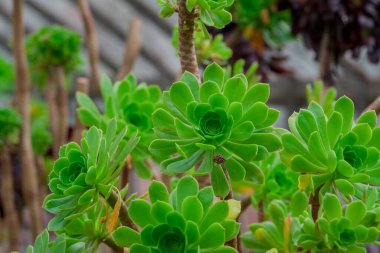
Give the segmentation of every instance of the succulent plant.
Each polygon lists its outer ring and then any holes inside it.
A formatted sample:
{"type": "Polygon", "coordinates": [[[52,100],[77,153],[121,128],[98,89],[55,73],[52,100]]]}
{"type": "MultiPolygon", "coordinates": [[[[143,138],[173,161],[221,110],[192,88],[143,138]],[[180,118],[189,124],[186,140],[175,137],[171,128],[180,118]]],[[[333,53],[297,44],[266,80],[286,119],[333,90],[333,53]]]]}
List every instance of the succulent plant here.
{"type": "Polygon", "coordinates": [[[263,201],[263,206],[264,208],[268,207],[273,200],[282,200],[286,204],[290,203],[291,198],[297,190],[298,184],[298,173],[295,172],[289,169],[285,164],[281,162],[278,153],[274,153],[264,160],[257,163],[258,167],[263,171],[264,177],[265,179],[263,184],[255,185],[254,188],[255,189],[252,195],[252,202],[256,208],[259,206],[259,202],[263,201]]]}
{"type": "Polygon", "coordinates": [[[193,177],[187,176],[180,179],[175,190],[174,189],[170,195],[163,183],[157,181],[153,181],[149,188],[150,203],[142,199],[133,200],[130,205],[128,211],[133,222],[141,228],[140,232],[134,230],[128,227],[121,227],[114,231],[113,236],[116,243],[124,247],[131,247],[129,252],[134,253],[156,252],[164,253],[221,252],[232,253],[238,251],[228,246],[224,246],[225,243],[235,238],[240,230],[240,224],[235,221],[240,211],[240,207],[239,202],[234,200],[213,202],[214,198],[213,192],[211,187],[206,187],[199,190],[198,183],[193,177]]]}
{"type": "Polygon", "coordinates": [[[269,204],[266,212],[271,220],[266,221],[250,225],[250,231],[243,234],[241,238],[244,244],[248,248],[253,249],[258,253],[263,253],[273,249],[277,252],[283,253],[296,252],[298,244],[295,244],[294,236],[301,228],[301,227],[296,217],[304,213],[308,210],[308,200],[307,196],[304,192],[298,191],[293,194],[290,206],[281,200],[274,200],[269,204]]]}
{"type": "Polygon", "coordinates": [[[17,129],[21,127],[21,119],[17,111],[11,108],[6,108],[2,107],[4,108],[0,108],[0,144],[2,144],[6,141],[10,134],[14,133],[17,129]]]}
{"type": "Polygon", "coordinates": [[[315,223],[310,216],[304,214],[299,217],[299,230],[295,232],[294,239],[296,244],[306,250],[311,250],[311,252],[367,252],[365,247],[370,244],[376,242],[379,235],[378,225],[380,220],[377,218],[380,211],[378,204],[375,203],[377,198],[377,189],[372,189],[369,193],[365,203],[361,200],[357,199],[346,204],[342,204],[340,199],[335,195],[330,193],[324,194],[320,212],[320,216],[315,223]]]}
{"type": "MultiPolygon", "coordinates": [[[[197,58],[198,63],[207,65],[211,63],[211,62],[215,62],[221,65],[225,65],[229,59],[232,55],[232,50],[227,46],[223,40],[223,35],[221,34],[214,36],[210,35],[208,32],[203,30],[200,22],[197,22],[196,25],[197,26],[194,33],[194,41],[197,58]]],[[[174,47],[178,50],[178,26],[174,26],[172,34],[172,43],[174,47]]]]}
{"type": "Polygon", "coordinates": [[[91,127],[84,135],[81,141],[81,147],[77,144],[73,142],[61,147],[59,154],[59,159],[55,161],[53,169],[49,176],[49,187],[52,193],[45,198],[44,205],[45,209],[56,215],[49,223],[49,230],[60,231],[68,224],[71,219],[79,216],[97,204],[100,197],[108,198],[110,194],[118,184],[119,180],[118,176],[125,163],[126,157],[135,146],[139,139],[134,134],[128,142],[123,139],[128,131],[126,127],[116,135],[116,120],[111,120],[108,124],[105,132],[95,127],[91,127]]]}
{"type": "Polygon", "coordinates": [[[139,142],[131,154],[137,174],[142,178],[147,179],[152,177],[152,172],[147,164],[147,160],[151,157],[148,147],[155,137],[152,127],[153,127],[151,115],[161,101],[161,91],[158,85],[147,85],[144,83],[138,84],[135,76],[131,74],[113,86],[111,82],[107,77],[103,76],[101,84],[102,88],[102,96],[104,104],[104,114],[100,113],[95,104],[88,96],[83,93],[78,93],[77,98],[80,108],[77,110],[80,121],[87,126],[96,126],[104,130],[110,120],[116,117],[118,124],[128,125],[128,134],[124,137],[129,138],[137,133],[141,137],[139,142]]]}
{"type": "Polygon", "coordinates": [[[63,66],[66,71],[70,71],[76,68],[81,61],[80,57],[81,43],[82,43],[81,38],[78,34],[64,27],[56,25],[49,27],[47,26],[43,27],[35,33],[29,35],[26,41],[26,48],[29,61],[33,68],[40,71],[45,71],[49,68],[56,66],[63,66]]]}
{"type": "Polygon", "coordinates": [[[235,181],[261,179],[261,172],[251,161],[263,159],[271,152],[282,147],[279,139],[273,132],[272,126],[277,119],[279,111],[268,107],[265,103],[269,97],[269,86],[265,84],[258,84],[248,87],[247,79],[241,74],[228,79],[224,78],[226,73],[220,66],[214,63],[208,66],[204,73],[204,82],[200,87],[195,76],[187,72],[182,76],[181,81],[174,83],[168,91],[164,93],[163,99],[165,105],[154,112],[153,117],[154,129],[158,138],[151,143],[150,149],[153,154],[164,159],[161,164],[164,173],[173,174],[186,172],[195,166],[197,167],[197,174],[204,174],[211,173],[212,185],[217,196],[226,196],[228,192],[228,186],[224,168],[228,171],[229,176],[235,181]],[[171,157],[176,154],[180,155],[171,157]]]}
{"type": "Polygon", "coordinates": [[[352,101],[346,97],[341,97],[335,103],[331,114],[328,118],[319,104],[312,102],[307,109],[301,109],[299,113],[294,113],[289,119],[289,125],[291,133],[282,135],[283,149],[282,153],[283,161],[290,166],[291,169],[302,174],[306,181],[308,176],[312,176],[311,186],[314,190],[322,187],[322,193],[327,191],[331,192],[335,186],[344,196],[355,195],[355,185],[358,186],[362,183],[374,185],[379,185],[380,181],[379,175],[380,139],[380,129],[377,125],[377,117],[375,111],[369,111],[362,114],[358,119],[356,125],[353,120],[354,116],[354,106],[352,101]]]}
{"type": "MultiPolygon", "coordinates": [[[[233,4],[234,0],[218,0],[220,1],[212,0],[186,0],[186,7],[189,12],[195,11],[199,15],[199,19],[203,22],[202,23],[208,26],[213,26],[217,28],[223,28],[224,26],[232,21],[232,16],[230,12],[226,9],[233,4]]],[[[161,6],[160,15],[162,17],[169,17],[175,13],[178,7],[179,0],[170,1],[168,0],[158,0],[158,4],[161,6]]]]}
{"type": "Polygon", "coordinates": [[[323,81],[316,81],[311,85],[307,85],[306,90],[306,95],[308,104],[309,104],[313,101],[321,105],[325,113],[328,117],[331,115],[336,97],[337,93],[336,89],[332,87],[329,87],[325,92],[324,88],[325,88],[323,81]]]}

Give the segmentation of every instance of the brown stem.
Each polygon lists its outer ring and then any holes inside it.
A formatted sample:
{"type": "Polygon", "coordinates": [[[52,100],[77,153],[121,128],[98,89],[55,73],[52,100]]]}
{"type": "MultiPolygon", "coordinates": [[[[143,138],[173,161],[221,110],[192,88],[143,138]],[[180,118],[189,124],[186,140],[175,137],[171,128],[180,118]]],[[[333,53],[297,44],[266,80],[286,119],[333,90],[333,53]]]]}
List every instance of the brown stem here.
{"type": "Polygon", "coordinates": [[[249,206],[251,206],[252,201],[252,197],[250,196],[248,196],[244,198],[241,201],[241,213],[242,213],[246,210],[247,210],[249,206]]]}
{"type": "Polygon", "coordinates": [[[196,16],[195,11],[189,12],[186,7],[186,0],[180,0],[178,9],[179,23],[179,53],[182,72],[187,71],[192,73],[199,79],[200,77],[197,60],[195,47],[194,44],[194,36],[195,20],[196,16]]]}
{"type": "Polygon", "coordinates": [[[4,214],[6,225],[8,232],[9,244],[9,248],[8,252],[14,251],[19,249],[20,245],[19,244],[19,223],[17,214],[17,210],[14,201],[14,187],[13,182],[12,165],[9,150],[6,143],[0,150],[1,158],[0,165],[1,187],[1,193],[2,201],[4,209],[4,214]]]}
{"type": "Polygon", "coordinates": [[[330,77],[331,58],[329,44],[330,46],[329,39],[330,41],[329,31],[325,30],[323,34],[323,35],[319,51],[319,71],[318,78],[323,81],[329,86],[331,85],[329,75],[330,77]]]}
{"type": "Polygon", "coordinates": [[[127,39],[125,45],[123,59],[122,63],[116,77],[116,80],[120,80],[124,78],[132,69],[135,62],[137,58],[140,53],[141,45],[140,37],[140,33],[142,22],[140,19],[135,18],[130,21],[129,24],[127,39]]]}
{"type": "Polygon", "coordinates": [[[312,192],[310,195],[309,202],[311,206],[312,216],[312,217],[315,223],[316,222],[318,218],[318,214],[320,207],[320,203],[319,194],[320,190],[322,187],[322,185],[321,185],[314,191],[314,195],[312,192]]]}
{"type": "Polygon", "coordinates": [[[266,220],[265,219],[264,204],[262,200],[258,203],[258,222],[262,222],[266,220]]]}
{"type": "MultiPolygon", "coordinates": [[[[228,200],[233,199],[233,195],[232,188],[230,181],[230,177],[228,171],[225,167],[225,158],[221,155],[216,155],[213,159],[216,164],[220,164],[221,165],[229,185],[229,191],[227,195],[224,199],[224,200],[228,200]]],[[[237,250],[238,248],[238,238],[235,238],[231,240],[227,242],[226,241],[226,245],[232,247],[237,250]]]]}
{"type": "Polygon", "coordinates": [[[91,72],[91,81],[94,89],[97,95],[101,95],[100,79],[99,68],[99,48],[94,19],[92,15],[91,10],[87,1],[88,0],[77,0],[78,4],[81,14],[85,29],[85,34],[88,50],[88,56],[91,72]]]}
{"type": "Polygon", "coordinates": [[[41,203],[39,203],[37,172],[35,165],[31,143],[30,134],[30,89],[28,68],[24,45],[24,34],[23,11],[23,0],[14,0],[13,13],[13,52],[15,57],[16,79],[16,93],[19,111],[23,123],[20,132],[20,149],[21,159],[23,196],[29,209],[32,234],[35,238],[42,230],[42,214],[41,203]]]}
{"type": "Polygon", "coordinates": [[[365,111],[374,110],[378,116],[379,114],[380,116],[380,97],[379,97],[371,103],[365,110],[365,111]]]}
{"type": "Polygon", "coordinates": [[[105,243],[109,248],[113,250],[113,252],[119,253],[123,253],[124,251],[124,249],[123,248],[118,246],[119,245],[116,245],[115,241],[109,236],[105,238],[104,237],[103,243],[105,243]]]}
{"type": "MultiPolygon", "coordinates": [[[[80,121],[77,114],[75,114],[75,123],[73,131],[72,140],[75,142],[80,143],[81,137],[82,137],[82,133],[86,128],[80,121]]],[[[88,78],[84,77],[80,77],[76,79],[76,92],[81,92],[88,95],[89,93],[89,82],[88,78]]]]}
{"type": "MultiPolygon", "coordinates": [[[[122,225],[127,226],[133,229],[137,230],[137,228],[130,218],[128,212],[127,206],[123,203],[122,203],[119,214],[119,218],[122,225]]],[[[113,207],[116,203],[119,197],[113,190],[107,200],[108,204],[113,207]]]]}
{"type": "Polygon", "coordinates": [[[68,120],[69,116],[68,109],[68,96],[65,84],[65,78],[64,69],[61,67],[57,67],[53,69],[53,71],[54,79],[57,86],[56,100],[58,111],[59,133],[58,138],[59,136],[59,144],[62,145],[66,143],[67,142],[68,134],[68,120]]]}
{"type": "Polygon", "coordinates": [[[130,172],[133,168],[132,156],[129,153],[126,159],[126,162],[124,166],[120,176],[121,178],[119,188],[120,186],[120,189],[124,188],[128,183],[129,182],[129,178],[130,172]]]}
{"type": "Polygon", "coordinates": [[[52,148],[53,157],[58,159],[58,154],[60,146],[59,137],[59,129],[58,110],[56,100],[56,87],[54,78],[53,74],[51,70],[49,70],[49,71],[46,84],[45,96],[49,113],[50,129],[52,136],[53,141],[52,148]]]}

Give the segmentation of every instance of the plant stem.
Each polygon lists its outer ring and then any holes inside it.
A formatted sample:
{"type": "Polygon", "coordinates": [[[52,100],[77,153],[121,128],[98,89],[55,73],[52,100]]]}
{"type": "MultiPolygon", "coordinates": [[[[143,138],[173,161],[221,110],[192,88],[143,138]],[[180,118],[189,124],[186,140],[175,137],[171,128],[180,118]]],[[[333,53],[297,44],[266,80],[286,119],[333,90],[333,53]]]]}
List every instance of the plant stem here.
{"type": "Polygon", "coordinates": [[[320,203],[319,194],[320,190],[322,187],[322,185],[315,189],[314,196],[312,192],[310,195],[309,202],[311,205],[312,217],[314,221],[315,222],[316,222],[318,218],[318,214],[320,207],[320,203]]]}
{"type": "Polygon", "coordinates": [[[326,86],[332,86],[331,80],[330,75],[331,77],[331,69],[330,71],[331,65],[330,43],[330,37],[329,30],[325,30],[323,34],[321,43],[319,51],[319,71],[318,78],[323,81],[328,85],[326,86]]]}
{"type": "MultiPolygon", "coordinates": [[[[127,206],[122,202],[120,209],[119,216],[120,221],[122,225],[127,226],[135,230],[137,230],[137,228],[130,218],[128,212],[127,206]]],[[[113,207],[116,203],[119,197],[113,190],[107,200],[108,204],[113,207]]]]}
{"type": "MultiPolygon", "coordinates": [[[[75,123],[72,136],[72,140],[78,143],[80,143],[81,137],[82,137],[82,133],[86,128],[80,121],[78,116],[79,115],[75,114],[75,123]]],[[[78,77],[76,80],[76,92],[81,92],[87,95],[89,94],[89,82],[88,78],[84,77],[78,77]]]]}
{"type": "Polygon", "coordinates": [[[140,37],[140,33],[142,22],[140,19],[134,18],[129,22],[127,39],[125,45],[124,52],[123,61],[117,74],[116,79],[116,80],[120,80],[124,78],[132,69],[135,62],[140,52],[141,46],[140,37]]]}
{"type": "Polygon", "coordinates": [[[365,110],[365,111],[374,110],[378,116],[379,114],[380,116],[380,97],[379,97],[371,103],[365,110]]]}
{"type": "Polygon", "coordinates": [[[265,221],[264,203],[262,200],[260,202],[259,200],[258,207],[258,222],[262,222],[265,221]]]}
{"type": "Polygon", "coordinates": [[[105,238],[104,237],[103,243],[104,243],[115,252],[118,253],[123,253],[124,251],[124,249],[123,248],[118,246],[119,245],[116,245],[115,241],[109,236],[105,238]]]}
{"type": "Polygon", "coordinates": [[[29,209],[32,234],[35,238],[42,230],[42,211],[39,199],[37,172],[35,165],[30,136],[30,89],[28,67],[24,44],[23,2],[23,0],[14,0],[13,13],[13,52],[15,57],[16,79],[16,100],[23,124],[20,130],[20,152],[21,156],[22,178],[23,197],[26,202],[29,209]]]}
{"type": "Polygon", "coordinates": [[[62,145],[66,143],[67,142],[68,134],[68,120],[69,116],[68,109],[68,97],[67,90],[65,84],[65,76],[64,69],[61,67],[57,67],[53,69],[53,71],[54,79],[57,86],[56,101],[58,110],[59,130],[59,144],[62,145]]]}
{"type": "Polygon", "coordinates": [[[49,115],[50,130],[52,134],[53,144],[52,143],[52,148],[53,158],[58,158],[58,154],[60,146],[59,139],[59,129],[58,110],[56,102],[56,87],[54,78],[51,68],[48,72],[48,75],[46,83],[45,92],[45,97],[47,104],[49,115]]]}
{"type": "Polygon", "coordinates": [[[195,11],[189,12],[186,7],[186,0],[179,0],[178,12],[179,20],[179,53],[182,72],[187,71],[192,73],[199,79],[200,77],[197,60],[194,42],[194,36],[195,20],[196,16],[195,11]]]}
{"type": "Polygon", "coordinates": [[[99,68],[99,48],[94,19],[92,15],[91,10],[87,1],[88,0],[77,0],[78,4],[81,14],[85,29],[86,40],[88,49],[88,56],[91,72],[91,81],[94,89],[97,95],[101,95],[100,79],[99,68]]]}
{"type": "Polygon", "coordinates": [[[1,157],[0,164],[0,169],[1,187],[0,191],[2,199],[2,203],[4,208],[4,213],[5,221],[8,232],[9,250],[8,252],[19,249],[19,223],[17,215],[16,207],[14,201],[14,186],[13,181],[12,166],[9,149],[6,143],[0,150],[1,157]]]}

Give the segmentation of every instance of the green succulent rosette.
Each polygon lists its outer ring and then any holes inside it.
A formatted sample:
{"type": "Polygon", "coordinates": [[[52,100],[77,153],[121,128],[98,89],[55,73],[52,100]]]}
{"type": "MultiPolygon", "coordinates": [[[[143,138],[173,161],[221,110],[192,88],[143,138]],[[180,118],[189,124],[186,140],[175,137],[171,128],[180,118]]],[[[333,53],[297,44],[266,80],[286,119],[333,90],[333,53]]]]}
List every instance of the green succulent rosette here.
{"type": "Polygon", "coordinates": [[[354,106],[352,101],[346,97],[342,97],[335,102],[330,116],[327,116],[319,104],[312,102],[307,109],[301,109],[299,113],[294,113],[289,119],[289,125],[291,132],[286,134],[282,135],[283,148],[282,155],[283,161],[290,166],[291,169],[302,174],[302,178],[306,178],[311,176],[312,189],[316,190],[321,187],[321,192],[331,192],[335,186],[344,196],[351,196],[357,194],[360,184],[380,185],[380,168],[379,164],[380,156],[380,127],[376,126],[377,122],[377,117],[375,111],[369,111],[362,114],[355,124],[354,119],[354,106]]]}
{"type": "Polygon", "coordinates": [[[240,224],[235,221],[240,211],[240,207],[235,200],[214,202],[214,195],[211,187],[206,187],[200,190],[197,182],[193,177],[187,176],[179,180],[176,189],[169,194],[164,184],[154,180],[149,189],[150,203],[144,200],[140,199],[133,200],[128,209],[129,215],[134,223],[141,228],[140,232],[134,230],[128,227],[121,227],[114,231],[113,238],[118,245],[124,247],[129,247],[129,253],[147,253],[151,252],[164,253],[212,253],[232,253],[237,251],[229,246],[225,246],[225,243],[235,238],[239,232],[240,228],[240,224]]]}
{"type": "Polygon", "coordinates": [[[299,174],[289,169],[285,164],[280,161],[280,156],[276,153],[272,153],[269,157],[262,161],[258,162],[258,167],[263,171],[264,177],[264,182],[265,183],[253,186],[254,190],[252,197],[252,202],[255,207],[258,207],[260,202],[262,202],[264,208],[268,207],[272,200],[283,200],[286,204],[290,202],[291,198],[298,189],[298,178],[299,174]]]}
{"type": "Polygon", "coordinates": [[[0,108],[0,145],[2,145],[9,137],[9,136],[20,128],[22,123],[19,115],[16,110],[15,110],[11,108],[7,108],[3,107],[4,108],[0,108]]]}
{"type": "Polygon", "coordinates": [[[294,238],[296,244],[303,249],[313,252],[336,252],[341,253],[345,252],[366,253],[366,246],[376,242],[379,235],[379,228],[378,230],[380,208],[377,203],[378,194],[377,189],[372,188],[368,193],[368,199],[364,202],[358,199],[352,201],[346,204],[342,204],[340,199],[335,194],[326,193],[323,198],[318,220],[315,223],[312,218],[305,213],[299,217],[300,229],[295,233],[294,238]]]}
{"type": "Polygon", "coordinates": [[[88,96],[83,93],[77,93],[77,99],[79,106],[77,111],[80,121],[87,126],[97,126],[103,130],[111,119],[116,118],[119,125],[128,125],[127,139],[138,132],[140,140],[135,149],[132,151],[131,156],[138,176],[145,179],[152,178],[152,172],[146,161],[151,157],[148,147],[155,138],[151,116],[153,112],[161,102],[161,89],[156,85],[147,85],[144,83],[138,84],[135,76],[131,74],[113,86],[111,82],[107,77],[103,76],[101,81],[103,104],[104,102],[104,112],[102,115],[95,104],[88,96]]]}
{"type": "Polygon", "coordinates": [[[119,183],[119,174],[123,167],[127,156],[135,146],[139,139],[136,135],[132,136],[128,142],[123,140],[128,130],[125,128],[117,134],[116,130],[117,128],[115,120],[111,120],[109,123],[105,132],[95,127],[91,127],[84,135],[81,141],[81,147],[77,144],[73,142],[66,145],[62,146],[59,152],[59,157],[54,164],[53,169],[49,175],[49,187],[52,193],[45,198],[44,205],[44,209],[56,215],[49,223],[48,230],[60,231],[74,218],[78,217],[88,210],[92,208],[97,204],[100,197],[108,198],[109,195],[119,183]]]}
{"type": "Polygon", "coordinates": [[[164,106],[153,113],[154,130],[158,138],[151,143],[150,150],[156,157],[162,157],[161,165],[163,172],[169,174],[184,173],[197,166],[196,174],[203,174],[211,173],[212,185],[217,196],[226,196],[228,192],[228,183],[224,171],[224,167],[233,181],[249,180],[254,181],[262,181],[262,174],[260,170],[252,161],[262,160],[271,152],[281,148],[281,143],[272,127],[279,115],[278,111],[268,107],[265,103],[269,97],[269,85],[260,83],[249,87],[245,76],[241,74],[225,79],[226,72],[218,65],[214,63],[208,66],[204,73],[204,82],[200,87],[195,76],[187,72],[182,76],[181,81],[174,83],[168,91],[164,92],[163,98],[164,106]],[[214,161],[218,157],[222,157],[224,161],[220,164],[214,161]]]}
{"type": "Polygon", "coordinates": [[[282,253],[293,252],[297,252],[298,246],[295,242],[295,237],[298,231],[302,229],[297,217],[305,213],[309,209],[308,198],[304,192],[298,191],[293,194],[290,204],[286,203],[281,200],[273,200],[268,206],[266,212],[269,220],[263,222],[250,225],[250,231],[242,235],[241,239],[246,248],[254,249],[254,252],[263,253],[273,249],[278,250],[274,252],[282,253]]]}
{"type": "Polygon", "coordinates": [[[60,66],[64,67],[65,71],[73,71],[81,62],[80,54],[82,41],[80,36],[75,32],[61,26],[56,25],[51,27],[47,26],[43,27],[36,32],[28,36],[26,42],[26,49],[29,61],[34,69],[40,71],[45,71],[50,68],[56,66],[60,66]]]}
{"type": "MultiPolygon", "coordinates": [[[[220,29],[232,21],[232,17],[231,13],[227,10],[234,2],[234,0],[186,0],[186,7],[189,12],[193,11],[198,14],[199,18],[203,25],[212,26],[220,29]]],[[[171,16],[175,13],[178,8],[179,0],[170,1],[168,0],[158,0],[158,4],[161,6],[160,12],[160,16],[165,18],[171,16]]]]}

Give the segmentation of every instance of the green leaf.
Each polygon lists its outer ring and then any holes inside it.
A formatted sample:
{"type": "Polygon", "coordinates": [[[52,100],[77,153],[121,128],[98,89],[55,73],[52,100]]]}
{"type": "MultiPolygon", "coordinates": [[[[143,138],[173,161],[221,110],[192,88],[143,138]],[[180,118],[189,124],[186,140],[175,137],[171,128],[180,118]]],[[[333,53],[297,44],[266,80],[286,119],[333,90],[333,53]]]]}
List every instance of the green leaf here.
{"type": "Polygon", "coordinates": [[[213,223],[215,224],[210,225],[207,229],[202,235],[201,233],[199,244],[201,248],[214,248],[223,245],[225,238],[224,228],[219,224],[217,223],[213,223]]]}
{"type": "Polygon", "coordinates": [[[204,211],[207,211],[214,199],[214,193],[212,187],[208,186],[209,187],[205,187],[199,191],[198,196],[198,197],[201,202],[203,206],[204,211]]]}
{"type": "Polygon", "coordinates": [[[219,11],[215,11],[211,12],[211,18],[213,22],[215,27],[219,29],[222,29],[224,26],[232,21],[232,14],[225,10],[217,10],[219,11]]]}
{"type": "Polygon", "coordinates": [[[84,125],[89,126],[95,126],[99,124],[100,120],[97,116],[97,115],[93,113],[87,109],[83,108],[78,108],[77,110],[77,114],[79,119],[84,125]]]}
{"type": "Polygon", "coordinates": [[[199,223],[203,217],[203,208],[202,204],[198,198],[197,196],[189,196],[185,198],[182,204],[182,208],[181,208],[183,216],[187,219],[185,220],[190,220],[196,223],[199,223]]]}
{"type": "Polygon", "coordinates": [[[116,244],[121,247],[129,247],[134,244],[137,243],[141,243],[140,234],[136,231],[130,228],[125,226],[122,226],[118,228],[112,233],[112,236],[116,244]]]}
{"type": "Polygon", "coordinates": [[[268,84],[262,83],[258,83],[249,88],[249,89],[245,95],[242,102],[245,110],[249,108],[254,104],[258,102],[266,103],[268,101],[270,93],[270,89],[268,84]]]}
{"type": "MultiPolygon", "coordinates": [[[[174,126],[174,117],[167,112],[166,110],[160,108],[155,111],[154,112],[152,116],[152,120],[155,127],[155,129],[159,130],[159,131],[169,135],[175,136],[176,134],[176,130],[174,126]]],[[[160,135],[160,133],[157,134],[160,135]]]]}
{"type": "Polygon", "coordinates": [[[152,217],[161,223],[166,223],[166,218],[167,214],[173,211],[173,207],[169,204],[166,202],[162,202],[164,201],[157,200],[152,206],[151,213],[152,217]]]}
{"type": "Polygon", "coordinates": [[[194,97],[189,87],[186,83],[182,82],[177,82],[172,85],[169,91],[170,96],[171,100],[178,109],[183,115],[186,115],[187,110],[186,109],[187,105],[191,102],[194,101],[194,97]]]}
{"type": "Polygon", "coordinates": [[[257,148],[258,148],[256,144],[243,143],[239,143],[230,141],[227,141],[224,145],[225,148],[234,153],[241,158],[246,161],[252,161],[255,157],[257,153],[257,148]]]}
{"type": "Polygon", "coordinates": [[[227,159],[225,163],[225,167],[227,168],[229,175],[233,181],[240,181],[244,179],[245,175],[245,169],[238,161],[238,160],[232,157],[228,159],[227,159]]]}
{"type": "Polygon", "coordinates": [[[342,133],[345,134],[350,130],[353,122],[354,114],[354,105],[352,101],[352,100],[345,96],[343,96],[337,100],[334,107],[334,111],[338,112],[342,115],[343,121],[342,129],[342,133]]]}
{"type": "Polygon", "coordinates": [[[214,223],[222,222],[224,220],[228,217],[229,211],[229,206],[227,202],[228,201],[221,201],[217,202],[209,209],[205,215],[200,227],[200,232],[203,233],[208,227],[214,223]]]}
{"type": "Polygon", "coordinates": [[[291,161],[291,167],[294,171],[299,172],[319,173],[322,173],[327,171],[327,168],[318,166],[311,162],[301,155],[295,155],[291,161]]]}
{"type": "Polygon", "coordinates": [[[146,226],[147,225],[156,223],[152,220],[151,214],[151,207],[146,201],[141,199],[137,199],[132,201],[128,209],[128,213],[133,222],[137,225],[142,228],[146,226]]]}
{"type": "Polygon", "coordinates": [[[354,128],[353,126],[352,132],[354,132],[358,137],[357,143],[355,144],[361,145],[365,145],[371,140],[372,136],[372,130],[370,126],[366,123],[359,123],[361,124],[357,124],[354,128]]]}
{"type": "Polygon", "coordinates": [[[223,68],[218,65],[219,64],[215,63],[215,62],[207,66],[204,72],[204,82],[211,81],[215,82],[221,88],[224,83],[224,78],[225,74],[223,68]]]}
{"type": "Polygon", "coordinates": [[[301,191],[297,191],[292,197],[290,207],[293,218],[294,217],[301,215],[307,209],[309,205],[308,201],[308,197],[306,196],[305,192],[301,191]]]}
{"type": "Polygon", "coordinates": [[[100,114],[96,106],[90,98],[90,97],[85,94],[81,92],[77,92],[76,95],[76,99],[78,103],[80,106],[85,108],[89,110],[96,118],[100,117],[100,114]]]}
{"type": "Polygon", "coordinates": [[[339,138],[342,130],[343,122],[343,118],[341,114],[337,112],[334,112],[330,117],[327,123],[327,133],[329,141],[330,147],[334,149],[335,145],[339,138]]]}
{"type": "Polygon", "coordinates": [[[198,102],[199,100],[199,82],[197,78],[191,73],[187,71],[185,71],[181,77],[180,81],[181,81],[187,84],[189,87],[194,97],[198,102]]]}
{"type": "Polygon", "coordinates": [[[363,123],[367,123],[372,129],[376,127],[377,123],[377,115],[375,111],[374,110],[370,110],[370,111],[365,112],[358,118],[357,123],[359,124],[363,123]]]}
{"type": "Polygon", "coordinates": [[[165,202],[169,202],[169,194],[165,185],[161,182],[154,180],[153,181],[149,187],[149,194],[151,203],[154,203],[159,200],[165,202]]]}
{"type": "Polygon", "coordinates": [[[140,244],[136,244],[132,245],[130,249],[130,253],[151,253],[151,252],[149,248],[149,247],[144,246],[140,244]]]}
{"type": "Polygon", "coordinates": [[[168,165],[165,171],[165,173],[170,173],[168,174],[174,173],[178,173],[185,172],[192,168],[198,161],[200,157],[204,154],[204,151],[203,150],[199,150],[193,154],[188,158],[185,158],[178,161],[172,163],[168,165]]]}
{"type": "Polygon", "coordinates": [[[229,192],[229,184],[221,166],[219,165],[217,165],[213,167],[211,174],[211,183],[216,196],[222,197],[223,198],[227,196],[229,192]]]}
{"type": "Polygon", "coordinates": [[[349,178],[350,176],[351,178],[354,174],[354,170],[350,164],[344,160],[339,160],[337,166],[337,171],[342,175],[349,178]]]}
{"type": "Polygon", "coordinates": [[[341,204],[337,196],[327,192],[323,199],[323,208],[326,215],[329,220],[336,219],[334,218],[339,219],[342,217],[342,209],[341,204]]]}
{"type": "Polygon", "coordinates": [[[104,102],[108,97],[112,96],[112,93],[113,87],[111,79],[106,75],[103,74],[101,77],[101,91],[104,102]]]}
{"type": "Polygon", "coordinates": [[[46,230],[45,230],[36,238],[34,248],[34,252],[39,253],[44,253],[48,251],[49,235],[48,231],[46,230]]]}
{"type": "Polygon", "coordinates": [[[92,203],[95,197],[96,191],[96,189],[90,189],[88,190],[84,193],[82,194],[78,200],[78,204],[81,205],[89,205],[87,204],[92,203]]]}
{"type": "Polygon", "coordinates": [[[256,127],[261,124],[267,119],[268,115],[269,108],[268,107],[265,103],[259,102],[257,102],[251,106],[243,116],[241,120],[239,121],[248,121],[246,120],[252,121],[252,122],[255,126],[256,127]]]}
{"type": "Polygon", "coordinates": [[[199,188],[198,183],[194,178],[190,176],[185,176],[187,177],[183,177],[178,183],[177,188],[177,203],[176,201],[177,210],[181,211],[182,203],[186,197],[191,196],[195,196],[198,194],[199,188]]]}
{"type": "Polygon", "coordinates": [[[345,212],[345,217],[346,217],[350,220],[351,224],[351,226],[355,226],[359,224],[365,216],[367,210],[365,205],[362,201],[358,200],[356,201],[354,201],[349,204],[348,205],[345,212]]]}
{"type": "Polygon", "coordinates": [[[355,194],[355,189],[351,182],[347,181],[349,180],[342,179],[338,179],[334,181],[337,187],[342,194],[346,196],[353,195],[355,194]]]}
{"type": "Polygon", "coordinates": [[[202,253],[238,253],[234,248],[227,246],[222,246],[224,247],[220,247],[215,249],[206,249],[202,250],[202,253]]]}
{"type": "Polygon", "coordinates": [[[187,221],[186,232],[186,236],[188,245],[190,245],[194,244],[198,242],[200,236],[198,227],[195,223],[191,221],[187,221]]]}
{"type": "Polygon", "coordinates": [[[241,101],[241,98],[245,95],[247,87],[245,83],[242,78],[238,77],[235,77],[228,79],[225,84],[223,91],[224,97],[225,95],[230,103],[234,102],[241,101]]]}
{"type": "Polygon", "coordinates": [[[220,88],[218,84],[216,82],[212,81],[208,80],[210,81],[206,81],[201,85],[199,93],[200,93],[200,101],[203,103],[207,103],[209,99],[210,96],[220,93],[220,88]]]}
{"type": "Polygon", "coordinates": [[[263,146],[270,152],[272,152],[280,149],[282,146],[281,140],[277,136],[272,133],[253,133],[249,139],[246,141],[252,144],[255,144],[263,146]]]}

